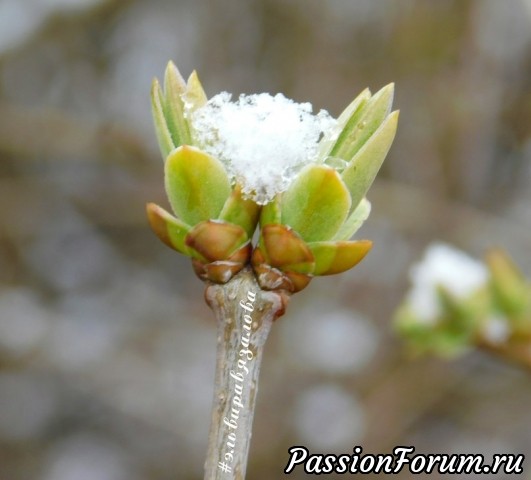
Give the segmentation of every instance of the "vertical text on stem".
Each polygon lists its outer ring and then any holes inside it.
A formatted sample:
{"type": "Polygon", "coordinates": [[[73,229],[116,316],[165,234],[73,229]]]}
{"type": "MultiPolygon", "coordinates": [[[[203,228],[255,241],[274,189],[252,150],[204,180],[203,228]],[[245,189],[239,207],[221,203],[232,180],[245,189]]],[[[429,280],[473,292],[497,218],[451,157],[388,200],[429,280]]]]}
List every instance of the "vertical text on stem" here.
{"type": "Polygon", "coordinates": [[[233,385],[230,415],[223,418],[223,422],[226,428],[230,431],[227,437],[226,447],[227,447],[224,457],[224,461],[219,463],[218,466],[223,472],[231,472],[230,464],[233,462],[237,438],[235,432],[238,428],[238,421],[244,407],[243,399],[245,378],[249,372],[248,363],[252,361],[254,357],[253,351],[250,348],[252,329],[252,318],[251,314],[254,310],[254,303],[256,299],[256,293],[248,290],[246,301],[240,300],[239,305],[245,312],[244,317],[243,329],[240,340],[239,358],[237,364],[237,370],[230,370],[230,376],[233,380],[233,385]]]}

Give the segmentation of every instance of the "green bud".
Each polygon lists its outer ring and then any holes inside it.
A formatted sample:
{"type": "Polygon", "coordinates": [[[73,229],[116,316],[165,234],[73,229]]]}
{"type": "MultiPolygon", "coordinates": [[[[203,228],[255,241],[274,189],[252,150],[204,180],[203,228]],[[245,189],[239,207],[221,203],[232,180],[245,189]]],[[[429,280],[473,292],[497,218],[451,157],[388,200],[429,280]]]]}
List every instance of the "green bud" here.
{"type": "Polygon", "coordinates": [[[366,100],[366,93],[360,100],[359,107],[355,108],[351,116],[345,125],[330,153],[330,156],[344,159],[349,162],[369,138],[370,138],[383,122],[390,112],[394,94],[394,84],[389,84],[374,95],[370,99],[366,100]]]}
{"type": "Polygon", "coordinates": [[[187,118],[187,112],[192,111],[204,105],[208,100],[195,71],[191,74],[186,84],[175,64],[169,62],[165,71],[164,84],[164,89],[162,89],[158,80],[154,79],[152,84],[151,95],[152,112],[159,145],[163,158],[166,159],[170,152],[181,145],[193,145],[191,131],[187,118]]]}
{"type": "MultiPolygon", "coordinates": [[[[224,165],[217,159],[194,146],[194,134],[196,143],[206,142],[201,148],[219,147],[224,144],[212,145],[217,139],[203,140],[199,123],[193,131],[189,114],[207,104],[207,98],[195,70],[186,83],[174,64],[170,62],[165,71],[164,88],[154,79],[151,92],[152,111],[158,140],[165,162],[165,184],[167,195],[175,216],[152,204],[147,207],[150,224],[161,240],[174,249],[190,257],[196,274],[204,280],[225,283],[250,261],[263,289],[283,289],[293,292],[303,289],[315,275],[327,275],[342,272],[354,266],[367,254],[372,244],[368,241],[347,241],[359,228],[370,213],[370,203],[364,198],[389,149],[396,131],[398,112],[389,113],[393,97],[393,84],[389,85],[372,96],[367,88],[347,107],[338,120],[341,131],[337,136],[337,129],[325,134],[319,145],[319,157],[308,154],[308,161],[315,161],[301,170],[288,188],[262,207],[242,194],[250,185],[238,183],[245,175],[231,173],[232,185],[224,165]],[[253,252],[251,242],[259,217],[261,228],[258,243],[253,252]]],[[[214,149],[225,162],[224,153],[214,149]]]]}
{"type": "Polygon", "coordinates": [[[248,263],[252,250],[251,244],[244,230],[240,226],[214,220],[199,223],[189,233],[186,238],[186,244],[191,252],[193,266],[196,273],[202,280],[220,283],[226,283],[248,263]]]}
{"type": "Polygon", "coordinates": [[[314,259],[312,254],[306,243],[292,230],[282,225],[267,225],[262,228],[262,233],[260,241],[267,262],[274,267],[279,269],[296,271],[300,273],[311,273],[313,269],[314,259]]]}
{"type": "Polygon", "coordinates": [[[314,258],[307,244],[292,230],[284,225],[272,224],[262,226],[259,243],[252,254],[252,264],[259,283],[264,290],[276,290],[283,289],[292,292],[300,291],[307,286],[312,277],[311,273],[314,268],[314,258]]]}
{"type": "Polygon", "coordinates": [[[201,222],[191,229],[186,237],[185,242],[191,251],[199,255],[191,255],[197,259],[206,262],[222,261],[228,259],[237,251],[247,244],[249,240],[244,230],[239,226],[215,220],[210,220],[201,222]]]}
{"type": "Polygon", "coordinates": [[[202,280],[223,283],[227,282],[249,262],[252,252],[251,239],[257,224],[260,208],[253,202],[242,197],[241,188],[237,185],[232,190],[224,167],[218,160],[195,147],[184,145],[174,150],[169,154],[165,164],[165,185],[169,200],[176,217],[155,204],[148,204],[147,208],[148,218],[153,229],[159,238],[170,247],[192,258],[193,269],[202,280]]]}
{"type": "Polygon", "coordinates": [[[395,315],[394,326],[397,331],[406,341],[411,352],[415,354],[424,354],[429,353],[451,358],[456,356],[469,348],[472,342],[473,333],[472,329],[468,328],[463,329],[459,323],[453,323],[450,317],[443,316],[434,324],[421,322],[413,311],[405,304],[398,309],[395,315]]]}

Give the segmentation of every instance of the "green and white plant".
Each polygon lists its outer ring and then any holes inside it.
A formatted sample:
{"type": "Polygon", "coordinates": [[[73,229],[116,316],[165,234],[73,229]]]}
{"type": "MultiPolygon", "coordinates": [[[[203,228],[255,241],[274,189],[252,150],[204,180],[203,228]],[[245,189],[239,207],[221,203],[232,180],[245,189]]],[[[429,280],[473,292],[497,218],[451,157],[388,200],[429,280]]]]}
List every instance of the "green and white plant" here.
{"type": "Polygon", "coordinates": [[[397,127],[398,111],[391,111],[394,85],[388,85],[373,95],[365,89],[336,120],[324,111],[313,114],[311,104],[298,104],[280,94],[241,95],[235,102],[225,91],[208,100],[195,71],[186,83],[171,61],[166,70],[163,88],[156,79],[151,91],[152,108],[157,136],[164,161],[165,187],[173,214],[154,204],[146,205],[151,228],[166,245],[191,258],[194,271],[206,284],[206,299],[218,321],[217,361],[211,426],[204,479],[243,479],[245,475],[262,352],[272,323],[285,312],[290,296],[306,287],[314,277],[345,272],[362,260],[373,245],[369,240],[350,240],[370,214],[370,204],[365,197],[392,144],[397,127]],[[257,243],[251,243],[258,229],[257,243]]]}
{"type": "Polygon", "coordinates": [[[411,269],[411,289],[396,314],[395,324],[399,332],[407,341],[412,351],[418,353],[433,353],[446,357],[455,356],[473,347],[482,348],[531,369],[531,285],[502,250],[493,250],[487,255],[485,264],[446,244],[436,243],[428,248],[422,261],[411,269]]]}

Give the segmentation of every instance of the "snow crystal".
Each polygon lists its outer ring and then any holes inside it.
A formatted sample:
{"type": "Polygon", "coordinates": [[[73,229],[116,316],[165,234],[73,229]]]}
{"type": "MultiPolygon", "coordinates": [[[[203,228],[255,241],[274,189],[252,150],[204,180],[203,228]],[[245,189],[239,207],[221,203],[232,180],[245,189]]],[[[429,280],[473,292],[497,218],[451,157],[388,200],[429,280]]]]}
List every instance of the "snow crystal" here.
{"type": "Polygon", "coordinates": [[[337,122],[324,109],[314,116],[311,103],[299,104],[280,94],[273,96],[266,93],[250,95],[240,95],[237,101],[231,102],[231,94],[223,92],[210,99],[206,105],[189,114],[195,142],[201,148],[224,163],[232,181],[240,183],[244,194],[260,204],[264,204],[272,200],[276,194],[286,190],[297,174],[305,165],[318,161],[319,155],[318,142],[324,135],[328,135],[337,129],[337,122]]]}
{"type": "Polygon", "coordinates": [[[408,297],[409,305],[420,319],[430,324],[435,323],[440,313],[440,308],[436,290],[437,286],[441,286],[454,296],[461,299],[465,298],[480,288],[488,281],[488,271],[484,265],[460,251],[446,244],[438,243],[432,245],[428,248],[422,261],[411,269],[410,275],[413,285],[408,297]]]}

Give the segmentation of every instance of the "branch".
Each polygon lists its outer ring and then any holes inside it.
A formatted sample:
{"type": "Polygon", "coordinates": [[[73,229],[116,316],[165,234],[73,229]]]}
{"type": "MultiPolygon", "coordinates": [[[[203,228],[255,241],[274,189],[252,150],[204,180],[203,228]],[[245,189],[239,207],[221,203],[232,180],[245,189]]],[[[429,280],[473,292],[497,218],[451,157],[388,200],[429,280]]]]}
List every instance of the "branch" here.
{"type": "Polygon", "coordinates": [[[205,465],[205,480],[243,480],[245,476],[258,384],[258,379],[264,346],[274,320],[284,313],[289,297],[285,292],[271,292],[261,290],[251,270],[248,266],[229,282],[223,285],[209,284],[205,293],[206,300],[216,316],[218,327],[216,373],[207,458],[205,465]]]}

